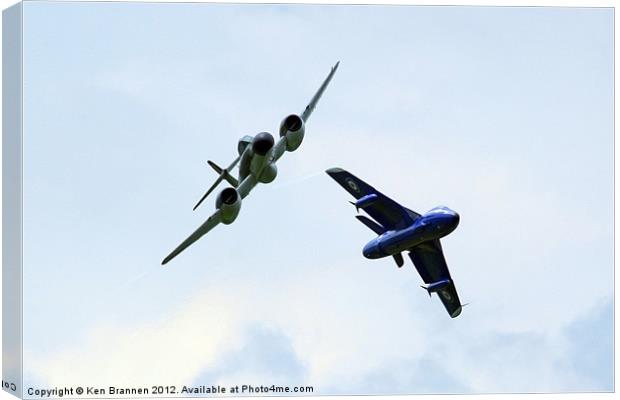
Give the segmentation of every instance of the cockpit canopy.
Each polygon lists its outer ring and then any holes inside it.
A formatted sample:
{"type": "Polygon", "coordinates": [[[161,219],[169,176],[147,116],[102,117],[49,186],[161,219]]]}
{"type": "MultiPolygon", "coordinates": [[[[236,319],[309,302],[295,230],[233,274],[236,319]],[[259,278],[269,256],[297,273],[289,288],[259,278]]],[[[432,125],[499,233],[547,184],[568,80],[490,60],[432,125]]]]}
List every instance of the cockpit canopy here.
{"type": "Polygon", "coordinates": [[[449,208],[445,206],[439,206],[432,209],[427,212],[427,216],[429,214],[455,214],[455,212],[449,208]]]}

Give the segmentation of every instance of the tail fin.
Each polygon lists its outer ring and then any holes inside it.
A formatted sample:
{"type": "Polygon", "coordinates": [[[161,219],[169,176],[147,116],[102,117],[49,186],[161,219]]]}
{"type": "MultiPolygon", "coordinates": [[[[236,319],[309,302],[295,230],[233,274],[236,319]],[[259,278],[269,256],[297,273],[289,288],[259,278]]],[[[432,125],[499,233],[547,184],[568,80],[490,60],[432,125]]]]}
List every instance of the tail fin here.
{"type": "Polygon", "coordinates": [[[214,183],[201,198],[198,202],[193,208],[194,211],[208,196],[224,179],[231,184],[235,188],[239,186],[238,180],[230,175],[229,171],[233,169],[239,161],[242,155],[239,155],[229,166],[227,169],[223,169],[209,159],[208,163],[219,175],[219,176],[214,183]]]}
{"type": "Polygon", "coordinates": [[[219,174],[217,175],[221,175],[223,169],[213,162],[214,161],[208,160],[208,164],[219,174]]]}
{"type": "Polygon", "coordinates": [[[229,170],[227,169],[223,169],[216,164],[212,161],[208,159],[208,164],[220,175],[222,175],[224,179],[234,187],[238,187],[239,183],[237,179],[230,175],[229,170]]]}

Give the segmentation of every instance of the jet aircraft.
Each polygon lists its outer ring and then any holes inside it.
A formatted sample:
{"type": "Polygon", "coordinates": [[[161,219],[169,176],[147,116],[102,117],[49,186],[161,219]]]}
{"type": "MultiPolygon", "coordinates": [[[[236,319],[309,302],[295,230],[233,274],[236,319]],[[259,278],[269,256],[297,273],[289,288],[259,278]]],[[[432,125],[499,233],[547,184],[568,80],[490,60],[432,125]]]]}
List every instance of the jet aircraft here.
{"type": "Polygon", "coordinates": [[[332,168],[325,171],[348,192],[356,198],[356,202],[351,202],[357,210],[362,209],[375,220],[359,214],[355,217],[379,236],[365,245],[363,249],[364,258],[375,259],[392,256],[399,268],[405,263],[401,253],[406,250],[425,285],[421,286],[430,294],[437,293],[450,316],[454,318],[461,314],[462,307],[444,257],[441,244],[439,239],[449,234],[456,229],[460,219],[459,214],[444,206],[434,208],[423,215],[402,206],[352,174],[340,168],[332,168]]]}
{"type": "Polygon", "coordinates": [[[291,152],[296,150],[302,143],[305,131],[305,125],[326,88],[333,77],[339,65],[337,62],[301,114],[291,114],[283,119],[279,128],[279,140],[275,142],[274,137],[268,132],[257,133],[254,137],[247,135],[241,138],[238,142],[237,149],[238,155],[227,168],[222,168],[209,159],[208,164],[216,171],[219,176],[213,184],[200,199],[194,207],[194,211],[222,181],[226,180],[231,186],[221,190],[215,201],[216,211],[161,262],[163,266],[192,244],[220,223],[227,224],[234,222],[239,213],[242,201],[258,183],[271,183],[277,175],[276,163],[286,151],[291,152]],[[239,169],[237,179],[230,173],[239,162],[239,169]]]}

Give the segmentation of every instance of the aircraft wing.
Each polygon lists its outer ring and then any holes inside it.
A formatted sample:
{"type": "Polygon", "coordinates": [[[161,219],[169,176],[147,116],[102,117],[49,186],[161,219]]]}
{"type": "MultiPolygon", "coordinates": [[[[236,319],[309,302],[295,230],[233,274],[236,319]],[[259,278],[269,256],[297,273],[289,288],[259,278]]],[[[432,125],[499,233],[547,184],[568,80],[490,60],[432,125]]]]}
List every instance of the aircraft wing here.
{"type": "Polygon", "coordinates": [[[242,199],[244,199],[251,191],[256,185],[258,182],[255,176],[251,174],[250,174],[241,182],[237,188],[237,190],[242,199]]]}
{"type": "Polygon", "coordinates": [[[449,272],[441,246],[440,241],[437,239],[432,241],[426,242],[409,249],[409,256],[413,262],[418,272],[426,284],[430,284],[448,279],[450,282],[447,286],[438,290],[437,293],[449,314],[453,318],[457,316],[461,313],[462,307],[456,289],[449,272]]]}
{"type": "Polygon", "coordinates": [[[323,93],[333,77],[339,65],[339,61],[332,67],[330,72],[320,87],[302,113],[301,117],[305,123],[310,116],[323,93]]]}
{"type": "MultiPolygon", "coordinates": [[[[216,212],[209,217],[200,227],[187,238],[162,261],[163,266],[192,244],[215,227],[221,222],[220,210],[216,210],[216,212]]],[[[249,175],[236,188],[241,198],[245,198],[255,186],[257,183],[256,177],[249,175]]]]}
{"type": "MultiPolygon", "coordinates": [[[[319,88],[303,111],[300,115],[301,119],[305,122],[307,122],[314,109],[318,103],[323,93],[329,84],[335,74],[337,70],[339,65],[339,61],[332,67],[330,72],[319,88]]],[[[274,147],[272,152],[271,161],[276,161],[284,154],[286,147],[286,137],[282,136],[276,143],[274,147]]]]}
{"type": "Polygon", "coordinates": [[[377,199],[371,203],[363,207],[364,210],[387,230],[402,229],[411,225],[420,215],[402,206],[352,174],[340,168],[331,168],[326,171],[328,175],[338,182],[343,188],[357,199],[372,194],[376,195],[377,199]]]}
{"type": "Polygon", "coordinates": [[[176,248],[161,262],[163,266],[192,244],[200,238],[211,230],[221,222],[220,210],[217,210],[214,214],[209,217],[198,229],[187,238],[176,248]]]}

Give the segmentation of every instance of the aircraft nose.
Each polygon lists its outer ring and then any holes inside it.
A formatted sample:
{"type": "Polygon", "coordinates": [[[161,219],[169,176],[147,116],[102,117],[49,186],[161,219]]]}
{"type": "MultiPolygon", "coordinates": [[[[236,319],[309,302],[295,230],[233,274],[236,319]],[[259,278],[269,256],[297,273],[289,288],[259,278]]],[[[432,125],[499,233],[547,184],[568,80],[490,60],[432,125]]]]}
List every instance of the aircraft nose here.
{"type": "Polygon", "coordinates": [[[371,259],[375,259],[380,257],[378,245],[376,238],[364,246],[363,251],[363,256],[366,258],[371,259]]]}
{"type": "Polygon", "coordinates": [[[452,228],[450,229],[457,229],[455,228],[459,225],[460,219],[460,217],[458,213],[454,212],[454,213],[451,217],[451,219],[450,224],[452,228]]]}

